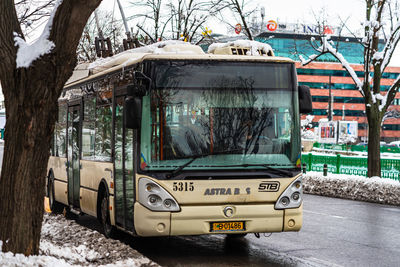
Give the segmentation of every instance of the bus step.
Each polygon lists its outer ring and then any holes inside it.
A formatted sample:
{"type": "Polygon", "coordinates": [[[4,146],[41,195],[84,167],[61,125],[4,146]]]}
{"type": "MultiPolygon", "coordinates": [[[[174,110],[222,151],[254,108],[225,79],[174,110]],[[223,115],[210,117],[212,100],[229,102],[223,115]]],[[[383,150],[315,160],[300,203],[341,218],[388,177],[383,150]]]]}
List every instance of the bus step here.
{"type": "Polygon", "coordinates": [[[79,210],[77,210],[70,206],[70,212],[76,215],[81,215],[81,211],[79,210]]]}

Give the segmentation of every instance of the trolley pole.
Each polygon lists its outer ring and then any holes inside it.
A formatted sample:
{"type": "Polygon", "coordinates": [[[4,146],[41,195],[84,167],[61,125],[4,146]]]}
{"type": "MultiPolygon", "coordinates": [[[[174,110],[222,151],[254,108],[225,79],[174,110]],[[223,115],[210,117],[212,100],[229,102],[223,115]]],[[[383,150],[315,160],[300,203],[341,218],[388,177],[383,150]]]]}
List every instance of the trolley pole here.
{"type": "Polygon", "coordinates": [[[101,28],[100,25],[98,17],[97,8],[94,12],[95,20],[98,32],[99,37],[95,37],[95,46],[97,57],[108,57],[113,55],[111,42],[110,38],[104,38],[104,36],[101,28]]]}
{"type": "Polygon", "coordinates": [[[120,2],[120,0],[117,0],[118,5],[120,10],[121,15],[124,25],[125,31],[127,38],[125,39],[123,39],[123,46],[124,50],[127,50],[141,46],[140,45],[140,44],[136,38],[132,38],[131,33],[131,32],[129,29],[127,21],[124,13],[123,8],[120,2]]]}
{"type": "Polygon", "coordinates": [[[99,36],[102,39],[104,39],[104,36],[99,22],[97,9],[96,8],[94,12],[95,20],[99,36]]]}
{"type": "Polygon", "coordinates": [[[123,8],[120,2],[120,0],[117,0],[117,1],[120,11],[123,22],[124,23],[125,31],[126,34],[128,39],[131,38],[131,33],[130,33],[126,18],[124,13],[123,8]]]}

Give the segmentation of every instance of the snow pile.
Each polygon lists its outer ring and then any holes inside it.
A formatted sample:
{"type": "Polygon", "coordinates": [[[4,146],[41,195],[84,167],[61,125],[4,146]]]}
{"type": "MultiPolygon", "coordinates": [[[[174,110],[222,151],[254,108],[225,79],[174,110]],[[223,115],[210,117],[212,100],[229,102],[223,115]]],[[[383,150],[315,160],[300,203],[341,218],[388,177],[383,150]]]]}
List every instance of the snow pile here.
{"type": "Polygon", "coordinates": [[[52,41],[48,40],[52,26],[54,16],[58,7],[62,2],[62,0],[58,0],[55,4],[54,8],[44,29],[41,35],[34,43],[30,45],[26,43],[24,39],[21,38],[18,34],[14,32],[14,36],[15,46],[18,46],[19,48],[17,52],[16,63],[17,68],[24,68],[22,67],[29,68],[33,61],[46,54],[50,53],[55,46],[55,45],[52,41]]]}
{"type": "MultiPolygon", "coordinates": [[[[12,267],[19,266],[59,266],[57,267],[72,266],[66,262],[66,261],[62,259],[58,259],[54,257],[48,256],[31,256],[27,257],[22,254],[14,254],[10,252],[5,253],[1,252],[0,253],[0,266],[8,267],[8,266],[12,267]]],[[[2,241],[0,241],[0,252],[2,248],[2,241]]]]}
{"type": "Polygon", "coordinates": [[[237,41],[233,41],[225,43],[214,43],[210,45],[208,49],[208,53],[214,53],[214,52],[217,48],[221,48],[230,46],[239,47],[249,47],[250,49],[247,53],[247,55],[259,56],[260,55],[259,51],[263,51],[263,54],[267,54],[272,52],[273,50],[271,46],[265,43],[260,42],[256,41],[244,40],[235,40],[237,41]]]}
{"type": "MultiPolygon", "coordinates": [[[[123,52],[119,54],[129,53],[127,54],[134,53],[140,53],[161,54],[168,54],[195,53],[194,51],[189,48],[198,47],[190,43],[179,40],[165,40],[167,41],[162,41],[158,42],[148,45],[128,50],[124,52],[123,52]]],[[[198,53],[199,50],[195,52],[198,53]]]]}
{"type": "Polygon", "coordinates": [[[357,139],[357,137],[353,135],[349,134],[342,134],[339,139],[338,142],[338,144],[352,144],[356,143],[357,139]]]}
{"type": "Polygon", "coordinates": [[[334,197],[363,201],[379,203],[383,204],[400,205],[400,182],[388,179],[376,177],[368,178],[361,176],[338,174],[328,174],[328,176],[323,176],[323,174],[319,172],[308,172],[303,175],[303,189],[305,193],[334,197]]]}
{"type": "Polygon", "coordinates": [[[312,122],[314,118],[314,116],[312,115],[307,115],[305,119],[303,120],[301,120],[301,138],[304,139],[310,140],[314,140],[318,137],[316,135],[313,131],[309,130],[312,128],[312,122]]]}
{"type": "Polygon", "coordinates": [[[303,139],[308,140],[315,140],[317,137],[315,133],[313,131],[309,130],[306,130],[301,132],[301,137],[303,141],[303,139]]]}
{"type": "MultiPolygon", "coordinates": [[[[38,256],[31,256],[27,257],[21,254],[4,253],[0,252],[0,261],[0,266],[59,266],[105,266],[109,267],[130,266],[159,266],[148,259],[129,246],[117,240],[112,239],[108,239],[98,232],[94,231],[82,226],[71,220],[67,220],[61,215],[54,216],[45,214],[41,234],[40,251],[38,256]]],[[[1,251],[2,242],[0,240],[0,251],[1,251]]]]}
{"type": "Polygon", "coordinates": [[[179,40],[168,40],[162,41],[141,47],[130,49],[118,54],[111,57],[104,58],[100,58],[90,64],[88,68],[93,69],[97,67],[109,64],[109,63],[122,58],[126,55],[129,55],[128,60],[124,62],[117,62],[120,64],[128,65],[141,58],[146,54],[192,54],[205,53],[197,46],[193,45],[190,43],[179,40]]]}

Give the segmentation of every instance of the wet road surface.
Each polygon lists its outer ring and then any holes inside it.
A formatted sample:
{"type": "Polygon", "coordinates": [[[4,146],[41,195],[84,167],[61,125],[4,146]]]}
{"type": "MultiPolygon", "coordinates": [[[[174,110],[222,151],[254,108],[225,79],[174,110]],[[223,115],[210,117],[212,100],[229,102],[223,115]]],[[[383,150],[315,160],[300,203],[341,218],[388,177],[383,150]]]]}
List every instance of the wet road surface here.
{"type": "MultiPolygon", "coordinates": [[[[275,233],[267,237],[263,235],[258,239],[252,233],[241,239],[227,238],[223,235],[170,237],[166,238],[134,238],[121,234],[117,237],[152,260],[164,266],[400,266],[400,207],[309,195],[305,195],[303,229],[299,232],[275,233]]],[[[101,229],[96,220],[84,215],[77,222],[94,229],[101,229]]]]}

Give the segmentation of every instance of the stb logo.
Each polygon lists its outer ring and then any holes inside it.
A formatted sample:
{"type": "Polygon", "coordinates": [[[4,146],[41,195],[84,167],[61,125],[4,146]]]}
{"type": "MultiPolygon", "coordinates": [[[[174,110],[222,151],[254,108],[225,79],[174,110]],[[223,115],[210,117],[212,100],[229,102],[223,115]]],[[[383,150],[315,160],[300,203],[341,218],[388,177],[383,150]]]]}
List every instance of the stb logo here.
{"type": "Polygon", "coordinates": [[[269,20],[267,23],[267,29],[270,31],[275,31],[277,28],[277,23],[273,20],[269,20]]]}
{"type": "Polygon", "coordinates": [[[280,184],[279,182],[275,181],[264,181],[260,183],[258,190],[260,192],[277,192],[279,190],[280,184]]]}

